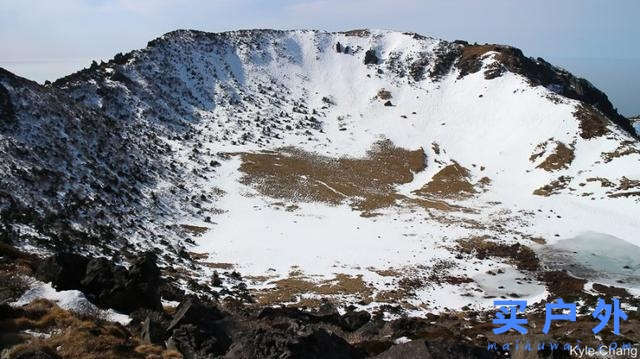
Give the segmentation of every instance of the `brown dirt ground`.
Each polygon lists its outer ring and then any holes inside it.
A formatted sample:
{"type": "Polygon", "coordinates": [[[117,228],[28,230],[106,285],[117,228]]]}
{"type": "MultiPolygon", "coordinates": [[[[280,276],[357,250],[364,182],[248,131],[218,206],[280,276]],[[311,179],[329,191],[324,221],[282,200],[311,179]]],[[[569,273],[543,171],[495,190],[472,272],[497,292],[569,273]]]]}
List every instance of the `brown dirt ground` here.
{"type": "Polygon", "coordinates": [[[521,270],[535,271],[539,269],[540,265],[539,260],[532,249],[519,243],[509,245],[493,241],[491,237],[487,236],[478,236],[457,240],[458,244],[456,250],[462,253],[473,254],[480,260],[490,257],[495,257],[507,259],[511,263],[521,270]]]}
{"type": "Polygon", "coordinates": [[[634,154],[640,154],[640,149],[634,146],[634,142],[628,141],[623,141],[620,145],[615,151],[609,152],[603,152],[601,156],[606,163],[611,162],[613,159],[634,154]]]}
{"type": "Polygon", "coordinates": [[[445,167],[433,176],[431,181],[418,190],[414,191],[415,194],[426,196],[434,196],[446,198],[455,198],[457,199],[471,196],[477,192],[473,184],[469,182],[470,178],[470,171],[455,162],[454,163],[445,167]]]}
{"type": "MultiPolygon", "coordinates": [[[[569,147],[560,141],[556,141],[556,147],[553,153],[552,153],[541,163],[536,167],[550,172],[555,171],[562,169],[567,169],[573,161],[575,157],[573,145],[569,147]]],[[[532,155],[533,158],[536,155],[532,155]]]]}
{"type": "Polygon", "coordinates": [[[572,178],[568,176],[560,176],[559,178],[544,186],[535,190],[532,194],[542,196],[550,196],[559,192],[567,187],[572,178]]]}
{"type": "Polygon", "coordinates": [[[601,112],[587,105],[580,105],[574,113],[574,117],[580,121],[581,138],[588,139],[604,136],[603,135],[609,133],[608,127],[607,129],[608,120],[601,112]]]}
{"type": "Polygon", "coordinates": [[[352,276],[345,274],[336,274],[335,278],[321,281],[314,281],[298,273],[287,278],[276,280],[268,283],[275,284],[274,288],[264,290],[260,290],[253,293],[256,297],[259,304],[266,305],[280,304],[288,302],[296,302],[304,294],[315,294],[321,296],[349,295],[354,296],[365,302],[371,302],[374,290],[372,286],[363,281],[362,276],[352,276]]]}
{"type": "Polygon", "coordinates": [[[242,163],[240,169],[244,174],[242,182],[253,186],[263,194],[273,198],[295,201],[321,202],[336,205],[348,201],[354,209],[365,213],[395,205],[401,197],[394,190],[394,185],[412,182],[415,173],[425,169],[425,152],[421,149],[410,151],[396,147],[389,141],[381,141],[370,150],[365,158],[331,158],[291,148],[282,149],[276,152],[248,153],[241,153],[242,163]]]}

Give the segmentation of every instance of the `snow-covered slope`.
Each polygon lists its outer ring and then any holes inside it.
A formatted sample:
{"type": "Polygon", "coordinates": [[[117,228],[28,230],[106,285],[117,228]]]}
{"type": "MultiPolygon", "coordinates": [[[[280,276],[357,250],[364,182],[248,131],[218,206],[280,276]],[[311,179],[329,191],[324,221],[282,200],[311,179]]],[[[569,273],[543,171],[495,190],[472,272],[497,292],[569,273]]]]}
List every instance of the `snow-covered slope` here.
{"type": "MultiPolygon", "coordinates": [[[[3,115],[1,138],[3,157],[3,224],[8,239],[41,248],[78,245],[112,255],[154,247],[165,252],[166,275],[185,281],[192,275],[206,288],[213,272],[236,270],[250,279],[258,301],[266,303],[289,302],[310,303],[323,297],[339,297],[363,306],[398,303],[415,312],[488,304],[496,296],[544,297],[547,289],[535,274],[544,269],[544,245],[590,232],[605,233],[640,246],[636,233],[640,225],[640,146],[629,121],[616,113],[606,96],[584,80],[506,46],[451,43],[410,33],[362,30],[340,33],[258,30],[215,34],[180,30],[151,41],[147,47],[64,78],[46,87],[0,72],[0,111],[3,115]],[[170,271],[180,265],[190,272],[170,271]]],[[[630,270],[640,269],[635,261],[630,270]]]]}

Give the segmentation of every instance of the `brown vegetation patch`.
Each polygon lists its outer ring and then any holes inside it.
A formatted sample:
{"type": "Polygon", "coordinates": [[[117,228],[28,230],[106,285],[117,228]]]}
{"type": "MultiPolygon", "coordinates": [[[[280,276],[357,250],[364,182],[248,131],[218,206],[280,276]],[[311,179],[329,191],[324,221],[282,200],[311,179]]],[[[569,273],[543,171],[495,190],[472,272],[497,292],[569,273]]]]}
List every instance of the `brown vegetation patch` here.
{"type": "Polygon", "coordinates": [[[190,225],[189,225],[184,224],[180,226],[186,231],[193,235],[197,236],[201,236],[209,230],[209,228],[200,226],[190,225]]]}
{"type": "Polygon", "coordinates": [[[640,180],[633,180],[626,178],[628,177],[623,176],[620,181],[620,186],[619,184],[618,190],[622,190],[624,191],[632,189],[640,189],[640,180]]]}
{"type": "Polygon", "coordinates": [[[454,163],[445,167],[433,176],[431,181],[418,190],[412,192],[419,195],[429,195],[448,198],[462,198],[470,196],[476,193],[474,185],[469,182],[470,176],[469,170],[463,167],[454,161],[454,163]]]}
{"type": "Polygon", "coordinates": [[[432,209],[445,212],[458,212],[475,213],[472,209],[449,203],[442,200],[437,199],[417,198],[408,198],[404,200],[410,204],[415,205],[424,209],[428,210],[432,209]]]}
{"type": "Polygon", "coordinates": [[[482,59],[485,54],[494,51],[498,52],[504,47],[499,45],[469,45],[463,47],[461,56],[456,63],[456,65],[460,70],[459,79],[469,74],[478,72],[482,67],[482,59]]]}
{"type": "Polygon", "coordinates": [[[132,336],[128,330],[119,324],[107,322],[95,317],[78,315],[62,309],[50,301],[42,300],[36,300],[24,307],[18,308],[2,307],[4,317],[0,322],[0,332],[7,334],[29,330],[51,334],[49,338],[32,338],[9,349],[7,353],[8,358],[18,357],[27,353],[56,353],[53,357],[70,358],[149,358],[151,354],[156,358],[180,358],[179,354],[173,351],[166,351],[161,347],[148,344],[143,345],[139,339],[132,336]]]}
{"type": "Polygon", "coordinates": [[[540,276],[540,280],[545,282],[552,298],[562,298],[566,301],[573,301],[581,297],[585,285],[587,281],[570,275],[564,271],[547,271],[540,276]]]}
{"type": "Polygon", "coordinates": [[[355,29],[353,30],[352,30],[341,32],[340,33],[345,35],[346,36],[363,37],[367,37],[371,35],[370,31],[367,29],[355,29]]]}
{"type": "Polygon", "coordinates": [[[608,127],[607,129],[608,119],[601,112],[594,108],[586,105],[580,105],[574,113],[574,117],[580,121],[579,127],[581,131],[580,136],[585,139],[589,139],[602,136],[608,133],[608,127]]]}
{"type": "Polygon", "coordinates": [[[610,194],[609,196],[610,198],[631,197],[640,196],[640,191],[635,191],[631,192],[626,192],[610,194]]]}
{"type": "Polygon", "coordinates": [[[489,257],[495,257],[507,259],[519,269],[522,270],[536,271],[539,267],[540,263],[534,251],[530,248],[519,243],[509,245],[492,241],[490,236],[479,236],[458,240],[456,250],[462,253],[475,255],[475,257],[482,260],[489,257]]]}
{"type": "Polygon", "coordinates": [[[388,100],[392,98],[392,95],[390,91],[386,90],[383,88],[378,91],[377,96],[380,100],[388,100]]]}
{"type": "Polygon", "coordinates": [[[626,289],[612,286],[603,285],[598,283],[594,283],[592,287],[596,291],[609,297],[628,298],[632,296],[626,289]]]}
{"type": "Polygon", "coordinates": [[[537,168],[540,168],[550,172],[562,169],[567,169],[573,161],[575,157],[574,150],[573,146],[567,147],[564,143],[557,141],[556,143],[556,147],[553,153],[548,156],[544,161],[537,166],[537,168]]]}
{"type": "Polygon", "coordinates": [[[377,274],[384,277],[399,277],[403,274],[398,270],[393,268],[381,269],[371,268],[367,268],[368,270],[377,274]]]}
{"type": "Polygon", "coordinates": [[[255,292],[259,304],[270,305],[291,302],[297,302],[302,294],[313,294],[321,296],[328,296],[345,295],[354,296],[365,302],[371,302],[371,297],[374,291],[373,287],[362,280],[362,275],[352,276],[345,274],[336,274],[335,278],[316,282],[310,280],[305,277],[299,276],[295,276],[270,282],[276,287],[255,292]]]}
{"type": "Polygon", "coordinates": [[[189,255],[192,259],[197,260],[201,260],[206,259],[210,256],[208,255],[210,254],[206,253],[188,252],[189,255]]]}
{"type": "Polygon", "coordinates": [[[568,176],[563,176],[542,187],[535,190],[532,194],[542,196],[550,196],[554,194],[558,194],[559,192],[567,187],[572,178],[568,176]]]}
{"type": "Polygon", "coordinates": [[[365,158],[333,158],[307,152],[292,148],[286,148],[276,152],[246,153],[240,154],[243,162],[239,169],[244,173],[242,182],[253,186],[263,194],[273,198],[292,200],[320,202],[337,205],[348,199],[353,208],[364,212],[392,206],[400,196],[395,193],[394,185],[412,182],[414,177],[413,173],[422,171],[425,167],[425,155],[422,149],[411,151],[396,147],[389,141],[380,141],[370,150],[365,158]]]}
{"type": "Polygon", "coordinates": [[[234,267],[235,266],[231,263],[217,262],[219,263],[209,262],[200,262],[200,264],[204,265],[210,268],[226,270],[232,270],[234,267]]]}
{"type": "Polygon", "coordinates": [[[600,182],[601,187],[614,187],[615,185],[614,183],[609,180],[605,178],[599,177],[595,177],[591,178],[587,178],[586,181],[589,182],[596,182],[596,181],[600,182]]]}
{"type": "Polygon", "coordinates": [[[640,154],[640,149],[636,148],[634,142],[630,141],[623,141],[614,151],[610,152],[603,152],[601,155],[605,163],[611,162],[614,158],[618,158],[634,154],[640,154]]]}

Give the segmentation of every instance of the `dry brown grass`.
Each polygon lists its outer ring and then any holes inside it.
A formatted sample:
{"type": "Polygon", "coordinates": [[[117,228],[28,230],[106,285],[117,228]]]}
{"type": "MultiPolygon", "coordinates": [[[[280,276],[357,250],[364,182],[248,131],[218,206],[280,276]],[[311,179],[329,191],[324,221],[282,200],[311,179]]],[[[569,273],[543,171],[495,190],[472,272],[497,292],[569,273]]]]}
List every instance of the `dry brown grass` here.
{"type": "Polygon", "coordinates": [[[434,196],[448,198],[462,198],[471,196],[477,192],[473,184],[469,183],[470,177],[469,170],[454,162],[454,163],[445,167],[433,176],[431,181],[418,190],[414,191],[415,194],[426,196],[434,196]]]}
{"type": "Polygon", "coordinates": [[[542,196],[550,196],[559,192],[567,187],[572,178],[568,176],[563,176],[542,187],[535,190],[532,194],[542,196]]]}
{"type": "Polygon", "coordinates": [[[599,111],[587,105],[580,105],[574,113],[574,117],[579,120],[580,124],[579,125],[581,132],[580,134],[582,138],[589,139],[602,136],[608,133],[609,131],[607,127],[608,119],[599,111]]]}
{"type": "Polygon", "coordinates": [[[17,332],[28,330],[50,333],[49,338],[34,338],[9,349],[8,357],[12,358],[24,352],[40,351],[54,353],[63,358],[181,358],[178,353],[166,351],[161,347],[150,345],[144,345],[125,328],[119,324],[107,322],[97,318],[85,316],[80,316],[62,309],[50,301],[44,300],[36,300],[24,307],[15,309],[8,318],[0,321],[0,331],[4,333],[17,332]]]}
{"type": "Polygon", "coordinates": [[[477,258],[482,260],[489,257],[495,257],[507,259],[510,263],[515,265],[519,269],[523,270],[536,271],[539,267],[539,261],[534,251],[527,246],[517,243],[510,245],[493,241],[489,236],[477,236],[458,240],[457,250],[463,253],[474,254],[477,258]]]}
{"type": "Polygon", "coordinates": [[[217,269],[228,270],[232,270],[235,266],[231,263],[217,262],[198,262],[201,264],[210,268],[217,269]]]}
{"type": "MultiPolygon", "coordinates": [[[[371,297],[374,291],[373,287],[362,280],[362,275],[352,276],[345,274],[336,274],[334,278],[315,282],[301,275],[291,276],[287,278],[269,282],[275,285],[275,288],[257,291],[255,294],[259,304],[270,305],[291,302],[298,302],[302,294],[312,294],[322,296],[328,296],[345,295],[354,296],[366,302],[371,302],[371,297]]],[[[306,307],[310,304],[307,301],[306,307]]]]}
{"type": "MultiPolygon", "coordinates": [[[[553,153],[552,153],[541,163],[537,167],[545,170],[550,172],[568,168],[575,158],[574,150],[573,146],[569,147],[562,142],[556,141],[556,147],[553,153]]],[[[537,155],[532,155],[532,157],[536,156],[537,155]]]]}
{"type": "Polygon", "coordinates": [[[636,189],[640,189],[640,180],[634,180],[630,179],[625,176],[623,176],[620,181],[620,186],[619,184],[618,190],[626,191],[627,190],[636,189]]]}
{"type": "Polygon", "coordinates": [[[614,151],[610,152],[603,152],[601,155],[606,164],[610,162],[614,159],[634,154],[640,154],[640,149],[637,148],[634,142],[630,141],[623,141],[614,151]]]}
{"type": "Polygon", "coordinates": [[[393,97],[392,96],[391,92],[383,88],[384,89],[380,89],[377,94],[377,98],[381,100],[389,100],[393,97]]]}
{"type": "Polygon", "coordinates": [[[197,226],[193,225],[186,225],[184,224],[180,226],[186,231],[195,236],[200,236],[207,232],[210,229],[206,227],[197,226]]]}
{"type": "Polygon", "coordinates": [[[609,180],[605,178],[599,177],[595,177],[591,178],[587,178],[586,181],[589,182],[600,182],[601,187],[614,187],[615,185],[614,183],[609,180]]]}
{"type": "Polygon", "coordinates": [[[320,202],[336,205],[348,201],[354,209],[365,212],[369,212],[394,205],[399,198],[394,189],[395,185],[411,182],[414,177],[413,173],[422,171],[425,167],[425,155],[422,149],[411,151],[396,147],[389,141],[381,141],[370,150],[365,158],[333,158],[307,152],[292,148],[286,148],[276,152],[246,153],[240,154],[243,162],[239,169],[244,173],[242,183],[252,185],[264,195],[274,198],[293,201],[320,202]]]}

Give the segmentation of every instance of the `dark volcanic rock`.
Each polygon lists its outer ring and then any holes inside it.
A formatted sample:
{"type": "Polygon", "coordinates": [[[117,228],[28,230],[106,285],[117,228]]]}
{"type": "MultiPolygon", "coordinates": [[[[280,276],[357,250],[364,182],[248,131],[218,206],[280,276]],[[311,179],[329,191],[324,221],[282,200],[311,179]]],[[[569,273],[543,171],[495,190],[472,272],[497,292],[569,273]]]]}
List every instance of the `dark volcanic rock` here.
{"type": "Polygon", "coordinates": [[[172,336],[167,340],[167,347],[176,349],[187,359],[211,358],[225,353],[231,344],[231,340],[222,329],[211,325],[207,330],[192,324],[183,324],[174,329],[172,336]]]}
{"type": "Polygon", "coordinates": [[[9,123],[13,121],[14,117],[14,113],[13,106],[10,99],[9,94],[5,87],[0,84],[0,125],[5,123],[9,123]]]}
{"type": "MultiPolygon", "coordinates": [[[[140,308],[161,309],[161,298],[159,293],[160,281],[160,271],[156,264],[157,257],[154,254],[149,252],[134,261],[126,276],[124,281],[121,280],[114,283],[114,287],[110,291],[110,296],[104,298],[105,300],[102,304],[125,313],[129,313],[140,308]]],[[[119,275],[113,277],[117,279],[123,279],[119,275]]]]}
{"type": "Polygon", "coordinates": [[[378,64],[379,62],[379,60],[376,54],[375,50],[371,49],[365,53],[364,65],[373,64],[378,64]]]}
{"type": "Polygon", "coordinates": [[[460,69],[460,78],[472,73],[478,72],[482,67],[482,57],[489,52],[497,52],[496,59],[499,67],[492,67],[485,72],[485,78],[492,79],[501,75],[505,70],[525,76],[533,86],[553,86],[560,95],[589,104],[601,111],[615,123],[632,135],[636,135],[630,121],[618,113],[604,93],[596,88],[586,80],[575,76],[563,69],[553,66],[541,58],[533,59],[524,55],[520,49],[511,46],[486,44],[487,45],[466,45],[451,52],[457,55],[461,53],[455,65],[460,69]]]}
{"type": "Polygon", "coordinates": [[[454,344],[432,343],[421,340],[416,340],[407,343],[396,345],[374,358],[379,359],[398,359],[413,358],[430,359],[447,358],[470,359],[482,359],[497,358],[498,354],[479,347],[473,347],[461,344],[454,344]]]}
{"type": "Polygon", "coordinates": [[[124,267],[116,265],[104,258],[97,258],[91,259],[77,254],[67,253],[58,253],[44,260],[37,268],[36,277],[45,282],[51,282],[54,287],[59,290],[81,290],[89,300],[100,307],[113,309],[126,313],[130,313],[141,308],[145,308],[157,310],[161,309],[161,300],[159,289],[161,284],[160,271],[156,264],[156,256],[151,253],[147,253],[135,260],[128,271],[124,267]]]}
{"type": "Polygon", "coordinates": [[[122,283],[126,281],[127,272],[124,267],[114,265],[113,263],[105,258],[94,258],[89,261],[84,277],[81,282],[82,290],[87,294],[88,298],[95,303],[102,303],[106,302],[112,288],[118,283],[122,283]]]}
{"type": "Polygon", "coordinates": [[[64,290],[81,289],[81,282],[85,273],[89,259],[81,255],[70,253],[58,253],[45,259],[37,268],[36,277],[43,282],[51,282],[53,287],[58,290],[64,290]]]}
{"type": "Polygon", "coordinates": [[[148,314],[142,325],[140,336],[145,343],[150,343],[161,344],[165,341],[168,336],[168,333],[166,329],[163,325],[162,316],[159,312],[153,312],[148,314]]]}
{"type": "Polygon", "coordinates": [[[209,358],[216,355],[220,355],[225,353],[231,344],[231,340],[225,330],[223,322],[224,314],[219,310],[215,304],[199,300],[198,298],[192,297],[179,305],[176,312],[167,329],[168,331],[172,331],[172,335],[168,340],[168,347],[173,347],[182,353],[185,358],[209,358]]]}
{"type": "Polygon", "coordinates": [[[293,320],[302,323],[314,323],[312,324],[320,323],[331,324],[337,326],[342,326],[343,322],[337,310],[326,310],[315,313],[304,311],[297,308],[287,307],[280,307],[276,308],[268,307],[263,309],[262,309],[258,316],[258,319],[263,319],[274,320],[278,318],[284,318],[293,320]]]}
{"type": "Polygon", "coordinates": [[[323,329],[304,331],[296,333],[264,328],[259,328],[246,333],[237,341],[231,347],[225,358],[243,359],[256,358],[308,358],[313,359],[328,358],[363,358],[365,355],[340,337],[323,329]]]}
{"type": "Polygon", "coordinates": [[[179,305],[168,327],[168,331],[176,327],[180,324],[197,324],[205,327],[211,323],[224,318],[224,314],[220,311],[216,305],[210,302],[204,302],[195,297],[191,297],[179,305]]]}
{"type": "Polygon", "coordinates": [[[342,319],[342,327],[346,330],[350,331],[354,331],[358,329],[370,321],[371,317],[370,313],[363,311],[350,311],[343,315],[341,319],[342,319]]]}

